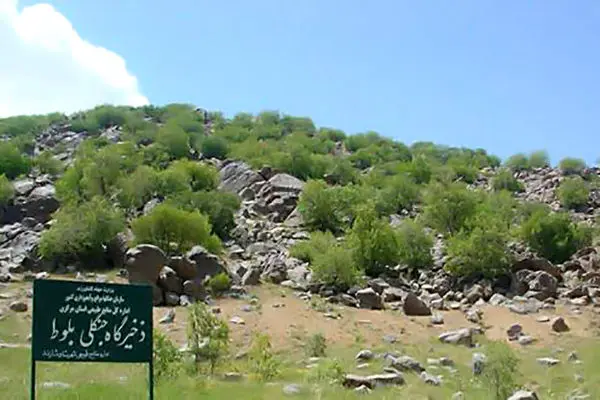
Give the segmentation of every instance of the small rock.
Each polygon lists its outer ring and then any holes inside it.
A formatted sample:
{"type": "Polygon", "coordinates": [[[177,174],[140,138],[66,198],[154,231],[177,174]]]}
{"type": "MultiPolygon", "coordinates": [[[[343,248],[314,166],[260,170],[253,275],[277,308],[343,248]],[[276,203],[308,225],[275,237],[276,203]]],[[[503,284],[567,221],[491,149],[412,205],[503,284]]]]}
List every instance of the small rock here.
{"type": "Polygon", "coordinates": [[[519,390],[509,397],[507,400],[539,400],[537,396],[534,391],[519,390]]]}
{"type": "Polygon", "coordinates": [[[169,324],[174,322],[176,314],[175,311],[175,309],[169,309],[167,312],[159,321],[160,324],[169,324]]]}
{"type": "Polygon", "coordinates": [[[459,391],[459,392],[454,393],[451,399],[452,400],[464,400],[465,398],[465,397],[464,393],[459,391]]]}
{"type": "Polygon", "coordinates": [[[26,312],[28,309],[28,304],[22,301],[15,301],[11,303],[10,302],[9,309],[15,312],[26,312]]]}
{"type": "Polygon", "coordinates": [[[522,327],[520,324],[516,323],[514,324],[513,324],[506,330],[508,338],[511,341],[517,340],[522,333],[522,327]]]}
{"type": "Polygon", "coordinates": [[[444,343],[464,345],[469,347],[473,347],[473,334],[471,329],[467,328],[463,328],[458,330],[445,332],[438,337],[440,341],[444,343]]]}
{"type": "Polygon", "coordinates": [[[404,313],[408,316],[429,316],[432,314],[430,309],[425,302],[415,295],[414,293],[410,292],[405,297],[403,305],[403,309],[404,313]]]}
{"type": "Polygon", "coordinates": [[[233,382],[237,382],[242,380],[243,379],[243,375],[241,373],[235,372],[229,372],[224,374],[223,379],[226,381],[233,382]]]}
{"type": "Polygon", "coordinates": [[[49,278],[49,273],[47,272],[40,272],[35,275],[35,279],[38,280],[36,279],[42,280],[40,279],[45,279],[49,278]]]}
{"type": "Polygon", "coordinates": [[[363,395],[371,393],[371,389],[369,389],[366,385],[362,385],[354,389],[354,391],[355,393],[363,395]]]}
{"type": "Polygon", "coordinates": [[[579,383],[583,383],[584,381],[584,377],[580,374],[575,374],[574,377],[575,381],[579,383]]]}
{"type": "Polygon", "coordinates": [[[242,305],[240,308],[241,311],[246,312],[251,312],[253,311],[253,307],[250,305],[242,305]]]}
{"type": "Polygon", "coordinates": [[[552,320],[552,330],[556,332],[564,332],[569,331],[569,328],[565,321],[562,317],[557,317],[552,320]]]}
{"type": "Polygon", "coordinates": [[[439,386],[441,383],[441,377],[439,376],[434,376],[430,374],[425,371],[422,371],[420,375],[421,380],[427,384],[435,386],[439,386]]]}
{"type": "Polygon", "coordinates": [[[354,359],[359,360],[367,360],[365,361],[371,360],[374,358],[374,354],[371,350],[365,349],[360,351],[359,352],[354,359]]]}
{"type": "Polygon", "coordinates": [[[550,318],[547,316],[541,316],[536,319],[536,321],[541,323],[545,323],[550,321],[550,318]]]}
{"type": "Polygon", "coordinates": [[[391,362],[391,366],[396,369],[400,371],[413,371],[419,373],[423,372],[425,370],[419,362],[413,358],[408,356],[402,356],[395,358],[390,356],[391,362]]]}
{"type": "Polygon", "coordinates": [[[472,360],[472,370],[474,375],[480,375],[483,371],[487,359],[484,353],[473,353],[472,360]]]}
{"type": "Polygon", "coordinates": [[[571,362],[579,361],[579,358],[576,352],[574,351],[572,351],[568,356],[568,361],[571,362]]]}
{"type": "Polygon", "coordinates": [[[356,366],[356,369],[364,369],[368,368],[370,364],[368,363],[361,363],[356,366]]]}
{"type": "Polygon", "coordinates": [[[230,320],[231,323],[238,325],[244,325],[245,323],[245,322],[241,317],[237,316],[233,316],[230,320]]]}
{"type": "Polygon", "coordinates": [[[444,324],[444,320],[443,315],[439,314],[435,314],[431,316],[431,323],[435,325],[439,325],[444,324]]]}
{"type": "Polygon", "coordinates": [[[535,339],[531,336],[527,335],[523,335],[519,337],[518,342],[521,345],[525,346],[533,343],[535,339]]]}
{"type": "Polygon", "coordinates": [[[547,366],[554,366],[560,363],[560,360],[554,358],[548,357],[544,357],[542,358],[538,358],[537,361],[539,364],[547,366]]]}
{"type": "Polygon", "coordinates": [[[289,385],[285,385],[283,389],[283,393],[287,395],[295,395],[301,393],[302,389],[300,385],[296,384],[287,384],[289,385]]]}
{"type": "Polygon", "coordinates": [[[383,340],[385,342],[391,344],[393,344],[397,342],[397,337],[393,335],[384,335],[383,340]]]}
{"type": "Polygon", "coordinates": [[[58,389],[68,389],[72,386],[68,384],[63,382],[43,382],[41,386],[45,389],[53,389],[51,388],[58,389]]]}

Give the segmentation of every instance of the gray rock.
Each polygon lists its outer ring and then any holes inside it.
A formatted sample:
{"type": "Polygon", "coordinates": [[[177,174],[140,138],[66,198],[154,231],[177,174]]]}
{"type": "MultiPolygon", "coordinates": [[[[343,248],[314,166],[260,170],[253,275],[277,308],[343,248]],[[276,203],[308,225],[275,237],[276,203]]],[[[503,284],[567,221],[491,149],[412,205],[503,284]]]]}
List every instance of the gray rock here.
{"type": "Polygon", "coordinates": [[[168,306],[176,306],[180,304],[180,298],[179,294],[171,292],[166,292],[164,295],[165,300],[165,304],[168,306]]]}
{"type": "Polygon", "coordinates": [[[165,314],[159,321],[160,324],[169,324],[174,322],[176,316],[175,309],[169,309],[165,314]]]}
{"type": "Polygon", "coordinates": [[[127,269],[129,282],[132,283],[148,283],[153,284],[157,283],[161,269],[167,264],[167,259],[164,252],[156,246],[148,244],[142,244],[128,250],[125,256],[126,260],[125,264],[127,269]]]}
{"type": "Polygon", "coordinates": [[[28,306],[26,302],[20,301],[14,301],[9,304],[9,309],[15,312],[25,312],[28,310],[28,306]]]}
{"type": "Polygon", "coordinates": [[[182,280],[172,268],[166,266],[162,268],[162,269],[159,275],[158,284],[165,292],[170,292],[178,294],[183,294],[183,284],[182,280]]]}
{"type": "Polygon", "coordinates": [[[555,317],[552,321],[551,326],[553,331],[561,333],[561,332],[565,332],[569,331],[569,327],[568,326],[563,318],[559,316],[560,317],[555,317]]]}
{"type": "Polygon", "coordinates": [[[250,267],[244,274],[242,278],[242,284],[245,285],[258,285],[260,282],[261,271],[258,268],[250,267]]]}
{"type": "Polygon", "coordinates": [[[509,397],[507,400],[539,400],[538,397],[535,392],[531,391],[523,390],[519,390],[509,397]]]}
{"type": "Polygon", "coordinates": [[[472,359],[472,370],[474,375],[476,376],[481,375],[485,366],[487,359],[487,358],[483,353],[479,353],[477,352],[473,354],[472,359]]]}
{"type": "Polygon", "coordinates": [[[235,372],[228,372],[223,375],[223,380],[230,382],[237,382],[242,381],[244,377],[241,373],[235,372]]]}
{"type": "Polygon", "coordinates": [[[366,288],[356,292],[356,297],[358,300],[360,308],[373,309],[383,309],[383,303],[381,297],[371,288],[366,288]]]}
{"type": "Polygon", "coordinates": [[[67,389],[71,388],[71,385],[67,383],[54,381],[49,381],[51,382],[43,382],[42,384],[42,388],[47,389],[67,389]]]}
{"type": "Polygon", "coordinates": [[[441,342],[451,344],[464,345],[468,347],[473,347],[473,333],[471,329],[467,328],[463,328],[454,331],[450,331],[442,333],[438,338],[441,342]]]}
{"type": "Polygon", "coordinates": [[[425,369],[419,362],[413,358],[408,356],[401,356],[396,358],[394,357],[389,357],[391,361],[391,367],[392,367],[399,371],[413,371],[419,373],[423,372],[425,369]]]}
{"type": "Polygon", "coordinates": [[[300,385],[296,384],[288,384],[283,387],[283,393],[286,395],[293,395],[300,394],[302,390],[302,388],[300,385]]]}
{"type": "Polygon", "coordinates": [[[425,371],[422,371],[420,375],[421,380],[425,383],[434,386],[438,386],[442,384],[441,376],[435,376],[430,374],[425,371]]]}
{"type": "Polygon", "coordinates": [[[183,280],[193,280],[196,276],[196,267],[195,263],[185,257],[181,256],[172,256],[169,261],[169,267],[173,269],[179,277],[183,280]]]}
{"type": "Polygon", "coordinates": [[[357,360],[361,360],[368,361],[374,358],[374,354],[371,350],[365,349],[358,352],[355,358],[357,360]]]}
{"type": "Polygon", "coordinates": [[[518,338],[518,343],[523,346],[529,345],[533,343],[536,340],[531,336],[527,335],[523,335],[518,338]]]}
{"type": "Polygon", "coordinates": [[[507,335],[509,340],[514,341],[512,340],[517,340],[522,333],[523,330],[521,325],[517,323],[515,323],[510,326],[507,330],[507,335]]]}
{"type": "Polygon", "coordinates": [[[556,365],[560,363],[560,360],[554,358],[548,357],[544,357],[542,358],[537,358],[537,362],[542,365],[548,366],[552,366],[556,365]]]}
{"type": "Polygon", "coordinates": [[[404,385],[405,381],[403,376],[401,374],[391,373],[386,373],[382,374],[364,376],[349,374],[345,375],[343,382],[343,386],[351,388],[357,388],[363,386],[373,390],[376,386],[393,385],[404,385]]]}
{"type": "Polygon", "coordinates": [[[186,259],[187,259],[196,265],[196,273],[194,280],[202,281],[207,277],[211,277],[223,272],[226,272],[218,257],[215,255],[209,252],[203,247],[198,244],[186,253],[186,259]]]}
{"type": "Polygon", "coordinates": [[[237,316],[233,316],[230,320],[231,323],[238,325],[244,325],[245,323],[245,322],[241,317],[237,316]]]}
{"type": "Polygon", "coordinates": [[[442,314],[433,314],[431,318],[431,323],[435,325],[439,325],[444,324],[444,319],[442,314]]]}
{"type": "Polygon", "coordinates": [[[404,313],[408,316],[430,316],[431,312],[430,308],[425,304],[425,302],[418,297],[413,293],[409,292],[404,299],[403,308],[404,313]]]}
{"type": "Polygon", "coordinates": [[[354,389],[354,392],[360,395],[364,395],[369,394],[371,393],[371,389],[364,385],[363,385],[354,389]]]}
{"type": "Polygon", "coordinates": [[[246,164],[242,162],[235,161],[227,164],[219,171],[221,183],[219,185],[219,189],[237,194],[254,183],[264,181],[264,179],[261,175],[254,171],[246,164]]]}
{"type": "Polygon", "coordinates": [[[489,300],[488,302],[490,305],[497,306],[504,304],[507,300],[506,297],[499,293],[495,293],[489,300]]]}

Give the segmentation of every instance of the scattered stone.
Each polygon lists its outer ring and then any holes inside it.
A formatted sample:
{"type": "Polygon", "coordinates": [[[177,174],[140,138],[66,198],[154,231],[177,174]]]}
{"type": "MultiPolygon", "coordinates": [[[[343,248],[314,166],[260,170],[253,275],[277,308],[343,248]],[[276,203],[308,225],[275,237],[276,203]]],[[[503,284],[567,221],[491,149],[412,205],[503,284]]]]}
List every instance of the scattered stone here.
{"type": "Polygon", "coordinates": [[[535,392],[531,391],[521,390],[519,390],[509,397],[507,400],[539,400],[539,399],[535,392]]]}
{"type": "Polygon", "coordinates": [[[50,275],[49,274],[48,272],[42,271],[44,272],[40,272],[35,275],[35,279],[38,280],[44,279],[48,279],[50,275]]]}
{"type": "Polygon", "coordinates": [[[363,395],[369,394],[371,393],[371,389],[365,385],[362,385],[354,389],[354,392],[358,394],[363,395]]]}
{"type": "Polygon", "coordinates": [[[465,316],[468,321],[477,324],[481,322],[481,311],[477,309],[470,309],[466,312],[465,316]]]}
{"type": "Polygon", "coordinates": [[[494,306],[498,306],[503,304],[507,301],[506,297],[499,293],[495,293],[489,300],[489,304],[494,306]]]}
{"type": "Polygon", "coordinates": [[[441,342],[451,344],[464,345],[468,347],[473,347],[473,334],[471,329],[467,328],[463,328],[458,330],[445,332],[438,337],[441,342]]]}
{"type": "Polygon", "coordinates": [[[25,312],[28,310],[28,306],[26,302],[20,301],[15,301],[11,303],[10,302],[9,309],[15,312],[25,312]]]}
{"type": "Polygon", "coordinates": [[[67,389],[71,388],[71,385],[67,383],[61,382],[57,382],[51,381],[53,382],[43,382],[41,386],[45,389],[67,389]]]}
{"type": "Polygon", "coordinates": [[[435,325],[439,325],[444,324],[444,320],[443,315],[439,314],[435,314],[431,316],[431,323],[435,325]]]}
{"type": "Polygon", "coordinates": [[[364,360],[366,361],[371,360],[374,358],[374,354],[371,350],[365,349],[360,351],[359,352],[354,359],[359,360],[364,360]]]}
{"type": "Polygon", "coordinates": [[[576,352],[574,351],[573,351],[569,353],[568,357],[568,361],[571,362],[575,362],[580,361],[578,356],[576,352]]]}
{"type": "Polygon", "coordinates": [[[419,373],[423,372],[425,369],[419,362],[413,358],[408,356],[401,356],[399,357],[389,357],[391,360],[391,367],[392,367],[399,371],[413,371],[419,373]]]}
{"type": "Polygon", "coordinates": [[[547,316],[539,316],[536,320],[536,321],[541,323],[545,323],[550,321],[550,318],[547,316]]]}
{"type": "Polygon", "coordinates": [[[175,311],[175,309],[169,309],[167,312],[159,321],[160,324],[169,324],[174,322],[176,314],[175,311]]]}
{"type": "Polygon", "coordinates": [[[236,372],[229,372],[224,374],[223,378],[225,381],[234,382],[238,382],[242,380],[243,380],[244,376],[240,373],[236,372]]]}
{"type": "Polygon", "coordinates": [[[430,374],[425,371],[422,371],[420,375],[421,380],[425,383],[430,385],[437,386],[441,385],[442,381],[440,376],[434,376],[430,374]]]}
{"type": "Polygon", "coordinates": [[[551,324],[552,328],[553,331],[561,333],[561,332],[565,332],[569,331],[569,328],[565,321],[563,317],[557,317],[553,319],[551,324]]]}
{"type": "Polygon", "coordinates": [[[404,378],[401,374],[391,373],[383,373],[385,374],[380,374],[365,376],[350,374],[345,375],[343,382],[343,386],[351,388],[357,388],[361,386],[365,386],[370,389],[372,389],[379,385],[403,385],[405,382],[404,378]]]}
{"type": "Polygon", "coordinates": [[[554,366],[560,363],[560,360],[554,358],[548,357],[544,357],[542,358],[538,358],[537,361],[539,364],[547,366],[554,366]]]}
{"type": "Polygon", "coordinates": [[[533,343],[536,340],[531,336],[527,335],[523,335],[518,338],[518,343],[523,346],[529,345],[533,343]]]}
{"type": "Polygon", "coordinates": [[[364,369],[368,368],[370,364],[368,363],[361,363],[356,366],[356,369],[364,369]]]}
{"type": "Polygon", "coordinates": [[[385,342],[391,344],[393,344],[397,342],[397,337],[393,335],[391,335],[387,334],[389,335],[384,335],[383,340],[385,342]]]}
{"type": "Polygon", "coordinates": [[[459,392],[454,393],[451,399],[452,400],[464,400],[465,398],[465,397],[464,393],[459,391],[459,392]]]}
{"type": "Polygon", "coordinates": [[[356,291],[356,297],[359,303],[359,308],[372,309],[383,309],[383,302],[380,296],[372,288],[371,287],[356,291]]]}
{"type": "Polygon", "coordinates": [[[241,311],[246,312],[251,312],[253,311],[253,307],[250,305],[249,305],[245,304],[247,305],[242,305],[240,308],[241,311]]]}
{"type": "Polygon", "coordinates": [[[474,375],[476,376],[480,375],[483,371],[487,358],[484,353],[481,353],[477,352],[473,354],[472,359],[472,370],[474,375]]]}
{"type": "Polygon", "coordinates": [[[508,328],[506,332],[507,332],[508,340],[512,341],[517,340],[522,333],[522,327],[520,324],[516,323],[514,324],[513,324],[508,328]]]}
{"type": "Polygon", "coordinates": [[[245,322],[241,317],[237,316],[233,316],[230,320],[231,323],[238,325],[244,325],[245,323],[245,322]]]}
{"type": "Polygon", "coordinates": [[[283,387],[283,393],[286,395],[293,395],[300,394],[302,390],[302,388],[300,385],[296,384],[288,384],[283,387]]]}

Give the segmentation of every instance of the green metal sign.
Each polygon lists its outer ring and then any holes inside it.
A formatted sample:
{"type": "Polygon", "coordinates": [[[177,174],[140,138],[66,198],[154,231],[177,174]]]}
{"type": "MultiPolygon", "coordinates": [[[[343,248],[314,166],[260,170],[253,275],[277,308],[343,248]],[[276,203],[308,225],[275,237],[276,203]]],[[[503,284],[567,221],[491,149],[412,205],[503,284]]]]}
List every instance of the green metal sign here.
{"type": "Polygon", "coordinates": [[[148,285],[115,284],[54,280],[34,280],[32,342],[32,399],[35,398],[35,362],[105,362],[128,363],[149,363],[150,377],[150,399],[152,399],[152,355],[153,351],[152,334],[153,325],[152,312],[152,287],[148,285]]]}

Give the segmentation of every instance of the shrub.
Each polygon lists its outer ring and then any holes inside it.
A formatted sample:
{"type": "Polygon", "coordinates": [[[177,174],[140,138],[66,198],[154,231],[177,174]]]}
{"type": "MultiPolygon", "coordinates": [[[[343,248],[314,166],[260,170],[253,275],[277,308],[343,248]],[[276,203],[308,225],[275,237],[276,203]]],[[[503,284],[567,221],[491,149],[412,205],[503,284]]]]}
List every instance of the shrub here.
{"type": "Polygon", "coordinates": [[[337,384],[341,383],[345,375],[345,371],[343,365],[339,360],[334,358],[335,359],[326,359],[321,362],[309,371],[307,378],[308,381],[317,383],[321,382],[325,382],[329,384],[337,384]]]}
{"type": "Polygon", "coordinates": [[[517,379],[519,360],[512,350],[507,344],[500,342],[493,342],[488,344],[486,351],[486,361],[481,375],[481,379],[484,383],[486,388],[491,390],[495,400],[504,400],[509,398],[513,393],[517,387],[517,379]]]}
{"type": "Polygon", "coordinates": [[[154,370],[154,375],[157,380],[168,379],[177,376],[181,368],[182,356],[179,350],[167,336],[155,328],[153,331],[153,348],[154,370]]]}
{"type": "Polygon", "coordinates": [[[317,255],[323,254],[333,247],[337,245],[336,239],[332,233],[328,231],[324,232],[320,231],[315,231],[310,234],[310,239],[306,241],[299,241],[290,248],[290,255],[303,261],[308,262],[313,262],[317,255]]]}
{"type": "Polygon", "coordinates": [[[433,240],[430,235],[426,233],[423,227],[411,220],[404,220],[401,225],[397,228],[398,254],[398,258],[401,263],[406,265],[410,268],[415,269],[429,267],[433,263],[431,251],[433,244],[433,240]]]}
{"type": "Polygon", "coordinates": [[[218,296],[228,290],[231,286],[231,278],[226,273],[222,272],[212,277],[208,280],[207,285],[213,295],[218,296]]]}
{"type": "Polygon", "coordinates": [[[324,335],[320,333],[315,333],[308,338],[305,346],[305,350],[308,357],[325,357],[326,353],[327,346],[326,339],[324,335]]]}
{"type": "Polygon", "coordinates": [[[227,141],[221,137],[215,136],[209,136],[202,140],[201,143],[200,150],[204,157],[210,158],[225,159],[229,152],[229,147],[227,141]]]}
{"type": "Polygon", "coordinates": [[[258,375],[259,380],[264,381],[268,381],[277,377],[280,373],[280,368],[281,364],[274,354],[271,347],[270,337],[266,334],[259,334],[254,337],[249,354],[250,368],[252,372],[258,375]]]}
{"type": "Polygon", "coordinates": [[[349,213],[348,204],[344,201],[343,194],[344,190],[336,187],[328,187],[325,182],[318,180],[313,180],[306,183],[299,200],[298,208],[303,217],[305,223],[311,228],[324,231],[339,232],[343,230],[347,224],[346,218],[349,213]]]}
{"type": "Polygon", "coordinates": [[[464,184],[459,183],[443,184],[435,183],[430,185],[424,196],[423,219],[432,227],[440,232],[455,233],[461,230],[469,218],[474,215],[477,205],[481,201],[481,196],[477,192],[469,191],[464,184]]]}
{"type": "Polygon", "coordinates": [[[153,244],[168,252],[170,252],[173,243],[177,252],[183,252],[198,244],[203,246],[209,251],[218,253],[221,249],[221,243],[218,237],[211,233],[211,227],[207,217],[197,211],[191,212],[179,209],[168,204],[158,204],[148,215],[142,216],[132,221],[131,226],[133,232],[137,243],[146,243],[153,244]]]}
{"type": "Polygon", "coordinates": [[[23,174],[29,172],[31,166],[28,158],[22,155],[17,147],[9,141],[0,142],[0,175],[4,175],[9,179],[14,179],[23,174]]]}
{"type": "Polygon", "coordinates": [[[523,185],[514,177],[512,172],[507,169],[502,169],[492,180],[492,186],[494,190],[498,191],[502,190],[506,190],[512,192],[522,192],[524,189],[523,185]]]}
{"type": "Polygon", "coordinates": [[[323,252],[314,254],[311,265],[313,272],[313,277],[316,281],[342,289],[347,289],[359,281],[360,271],[355,261],[355,258],[351,250],[341,245],[336,245],[323,252]]]}
{"type": "Polygon", "coordinates": [[[578,175],[582,173],[586,167],[585,161],[581,159],[567,157],[562,159],[559,163],[559,168],[564,175],[578,175]]]}
{"type": "Polygon", "coordinates": [[[219,181],[218,171],[212,166],[207,164],[186,160],[177,160],[170,165],[169,169],[178,170],[186,173],[189,177],[188,181],[193,191],[208,190],[213,190],[217,188],[219,181]]]}
{"type": "Polygon", "coordinates": [[[60,174],[64,170],[64,166],[62,162],[58,159],[54,157],[49,151],[44,151],[36,157],[34,161],[34,165],[38,167],[41,173],[45,174],[56,175],[60,174]]]}
{"type": "Polygon", "coordinates": [[[161,127],[156,136],[156,141],[165,148],[171,159],[176,159],[188,157],[190,148],[188,135],[180,126],[175,123],[168,123],[161,127]]]}
{"type": "Polygon", "coordinates": [[[535,151],[530,154],[529,159],[529,166],[532,168],[541,168],[548,167],[550,164],[549,157],[547,152],[542,150],[538,150],[540,151],[535,151]]]}
{"type": "Polygon", "coordinates": [[[505,162],[506,167],[513,171],[521,171],[526,170],[530,168],[530,162],[527,156],[523,153],[519,153],[509,157],[505,162]]]}
{"type": "Polygon", "coordinates": [[[14,188],[12,184],[3,173],[0,177],[0,206],[4,206],[10,202],[14,195],[14,188]]]}
{"type": "Polygon", "coordinates": [[[379,201],[377,205],[378,211],[382,214],[387,214],[398,213],[404,210],[411,210],[414,204],[416,204],[420,197],[420,188],[413,180],[404,174],[400,174],[389,178],[381,191],[379,201]]]}
{"type": "Polygon", "coordinates": [[[477,226],[471,232],[463,231],[454,235],[448,240],[447,247],[448,262],[446,263],[445,268],[448,272],[456,276],[467,277],[476,277],[480,276],[492,278],[507,272],[510,266],[511,259],[506,250],[507,241],[507,237],[504,232],[494,229],[489,229],[477,226]]]}
{"type": "Polygon", "coordinates": [[[589,199],[590,192],[585,181],[579,176],[575,176],[573,177],[567,177],[562,181],[557,189],[557,195],[563,206],[570,209],[574,209],[586,205],[589,199]]]}
{"type": "Polygon", "coordinates": [[[189,308],[187,331],[188,346],[190,351],[194,357],[196,371],[198,371],[198,364],[202,361],[208,361],[210,368],[210,372],[212,375],[217,364],[224,356],[228,352],[229,329],[226,323],[211,312],[205,304],[201,302],[195,302],[189,308]]]}
{"type": "Polygon", "coordinates": [[[43,233],[39,245],[39,254],[46,259],[59,258],[69,260],[91,253],[101,252],[103,245],[105,245],[124,229],[124,219],[122,214],[119,210],[114,208],[104,199],[96,197],[89,201],[74,205],[63,205],[54,215],[54,222],[50,229],[43,233]]]}
{"type": "Polygon", "coordinates": [[[395,265],[399,262],[399,248],[396,234],[386,219],[377,217],[377,213],[372,205],[369,204],[361,206],[348,237],[349,248],[353,250],[353,258],[358,268],[365,271],[366,275],[377,276],[385,271],[386,267],[391,267],[395,265]]]}
{"type": "Polygon", "coordinates": [[[592,240],[592,232],[586,227],[573,223],[567,213],[549,213],[545,211],[539,210],[534,212],[521,226],[521,236],[529,246],[541,256],[546,258],[555,263],[561,263],[567,260],[578,250],[583,247],[590,245],[592,240]]]}
{"type": "Polygon", "coordinates": [[[148,166],[142,165],[136,169],[133,173],[120,178],[116,185],[118,189],[118,198],[121,205],[127,209],[138,209],[147,203],[153,197],[157,190],[159,185],[159,175],[154,169],[148,166]]]}

